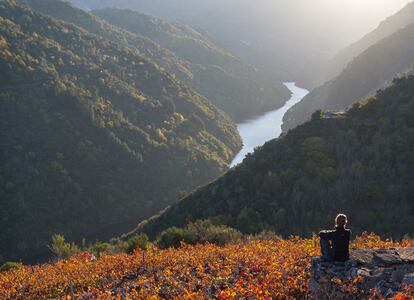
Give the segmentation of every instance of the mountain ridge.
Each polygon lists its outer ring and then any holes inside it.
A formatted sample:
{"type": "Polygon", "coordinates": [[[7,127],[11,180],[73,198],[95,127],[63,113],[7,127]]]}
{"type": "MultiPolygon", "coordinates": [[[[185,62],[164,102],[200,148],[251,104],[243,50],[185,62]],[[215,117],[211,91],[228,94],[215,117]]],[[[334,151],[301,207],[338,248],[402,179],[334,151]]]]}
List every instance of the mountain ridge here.
{"type": "Polygon", "coordinates": [[[179,80],[205,97],[216,106],[223,110],[235,120],[240,121],[260,114],[268,110],[274,109],[282,106],[284,101],[289,98],[290,93],[281,83],[271,82],[263,76],[254,68],[228,52],[220,48],[207,38],[192,28],[178,23],[164,21],[152,16],[129,10],[105,9],[86,12],[79,9],[66,2],[49,0],[19,0],[32,8],[57,18],[77,25],[88,31],[116,42],[137,49],[172,74],[176,75],[179,80]]]}
{"type": "Polygon", "coordinates": [[[92,14],[96,15],[114,25],[129,31],[146,37],[154,41],[163,47],[171,51],[188,65],[193,75],[192,80],[185,81],[188,85],[207,97],[210,101],[233,117],[237,122],[259,115],[264,112],[281,107],[284,101],[288,100],[290,93],[281,83],[272,82],[264,75],[259,73],[257,69],[225,50],[220,48],[210,40],[189,26],[174,22],[168,22],[150,15],[127,9],[106,8],[91,11],[92,14]]]}
{"type": "Polygon", "coordinates": [[[340,75],[321,86],[311,91],[304,99],[289,110],[284,117],[283,129],[285,132],[304,122],[311,117],[311,114],[318,109],[329,110],[343,110],[350,106],[354,101],[368,96],[376,90],[389,84],[394,77],[401,75],[408,71],[412,68],[414,61],[414,31],[414,23],[413,23],[370,47],[357,57],[344,69],[340,75]]]}
{"type": "Polygon", "coordinates": [[[111,223],[145,218],[173,202],[179,194],[214,178],[226,170],[231,159],[241,147],[241,141],[233,121],[204,98],[184,85],[135,48],[130,48],[21,5],[11,0],[0,2],[0,69],[1,140],[0,165],[0,241],[1,260],[23,258],[44,252],[52,234],[61,233],[70,238],[80,238],[111,223]]]}
{"type": "Polygon", "coordinates": [[[389,17],[380,23],[378,27],[347,47],[341,50],[331,61],[328,65],[329,69],[325,78],[328,80],[337,76],[346,66],[349,63],[355,58],[371,46],[383,39],[411,24],[414,23],[414,2],[411,2],[394,15],[389,17]]]}
{"type": "Polygon", "coordinates": [[[167,228],[175,226],[180,227],[197,220],[210,219],[213,223],[229,225],[245,233],[255,233],[270,229],[284,236],[296,235],[307,236],[330,225],[325,215],[335,215],[339,210],[350,216],[350,221],[355,232],[372,231],[397,237],[413,231],[414,225],[414,209],[410,196],[414,186],[412,179],[414,160],[411,150],[413,146],[414,75],[393,80],[392,86],[377,92],[376,96],[354,104],[344,117],[338,118],[325,117],[322,112],[313,113],[312,120],[290,131],[280,138],[267,143],[245,158],[243,162],[212,183],[196,190],[176,204],[140,224],[134,232],[145,232],[153,238],[167,228]]]}

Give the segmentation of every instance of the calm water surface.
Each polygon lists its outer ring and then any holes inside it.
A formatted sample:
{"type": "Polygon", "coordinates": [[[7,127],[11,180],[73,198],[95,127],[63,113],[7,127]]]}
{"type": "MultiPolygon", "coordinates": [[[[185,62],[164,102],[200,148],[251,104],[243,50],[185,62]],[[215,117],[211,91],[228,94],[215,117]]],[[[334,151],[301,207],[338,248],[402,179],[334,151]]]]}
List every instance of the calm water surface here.
{"type": "Polygon", "coordinates": [[[264,143],[281,135],[282,131],[283,118],[286,112],[293,106],[301,101],[310,91],[296,86],[295,82],[288,82],[283,84],[292,92],[291,98],[286,102],[284,106],[276,110],[268,112],[257,118],[238,124],[237,126],[243,141],[243,148],[234,159],[231,164],[232,167],[242,162],[247,154],[253,152],[255,147],[263,145],[264,143]]]}

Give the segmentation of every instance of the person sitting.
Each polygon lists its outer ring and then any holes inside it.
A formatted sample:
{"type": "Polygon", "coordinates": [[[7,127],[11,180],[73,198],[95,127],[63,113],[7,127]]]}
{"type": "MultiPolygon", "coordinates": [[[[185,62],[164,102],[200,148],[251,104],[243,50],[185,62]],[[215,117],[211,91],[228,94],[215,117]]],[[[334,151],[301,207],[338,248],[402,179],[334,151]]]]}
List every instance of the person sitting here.
{"type": "Polygon", "coordinates": [[[344,262],[349,260],[349,246],[351,231],[345,227],[348,225],[348,217],[344,214],[338,214],[335,219],[335,230],[324,230],[319,233],[321,249],[321,259],[327,261],[331,261],[344,262]]]}

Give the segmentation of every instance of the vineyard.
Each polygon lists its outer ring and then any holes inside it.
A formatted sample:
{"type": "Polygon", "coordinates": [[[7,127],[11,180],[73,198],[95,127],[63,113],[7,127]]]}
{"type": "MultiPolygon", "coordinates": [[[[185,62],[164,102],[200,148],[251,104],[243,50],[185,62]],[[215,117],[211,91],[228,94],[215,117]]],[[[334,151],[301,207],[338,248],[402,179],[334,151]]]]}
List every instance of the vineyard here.
{"type": "MultiPolygon", "coordinates": [[[[123,254],[109,255],[103,254],[98,258],[87,252],[81,253],[67,260],[60,260],[54,263],[34,266],[23,266],[18,269],[0,273],[0,299],[166,299],[307,299],[307,283],[310,277],[310,265],[311,257],[319,254],[318,238],[308,239],[293,237],[289,239],[277,239],[262,240],[247,238],[239,243],[221,247],[209,244],[192,246],[184,245],[177,249],[160,250],[152,245],[147,251],[137,250],[131,255],[123,254]]],[[[413,245],[413,241],[405,240],[399,243],[381,239],[374,234],[363,234],[352,243],[352,248],[382,248],[405,247],[413,245]]],[[[381,299],[374,290],[367,294],[357,294],[362,292],[358,287],[358,280],[347,282],[337,282],[341,287],[344,297],[381,299]]],[[[414,299],[414,287],[408,288],[394,297],[398,300],[414,299]]]]}

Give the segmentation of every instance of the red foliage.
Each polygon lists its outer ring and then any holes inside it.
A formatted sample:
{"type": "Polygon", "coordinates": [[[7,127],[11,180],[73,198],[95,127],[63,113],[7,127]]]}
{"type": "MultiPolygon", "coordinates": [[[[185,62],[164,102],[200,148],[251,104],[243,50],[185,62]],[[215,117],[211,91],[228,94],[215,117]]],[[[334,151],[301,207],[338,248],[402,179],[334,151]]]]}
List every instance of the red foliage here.
{"type": "MultiPolygon", "coordinates": [[[[77,299],[151,299],[206,299],[210,298],[223,299],[304,299],[307,295],[307,286],[310,275],[310,257],[320,254],[317,239],[302,239],[294,237],[287,240],[281,239],[261,241],[253,240],[237,244],[232,244],[222,247],[211,245],[182,246],[178,249],[160,250],[151,246],[146,255],[145,263],[142,262],[142,253],[138,250],[132,255],[121,254],[113,255],[102,255],[99,259],[91,260],[89,253],[82,253],[67,260],[59,261],[55,264],[28,266],[0,274],[0,299],[38,299],[53,298],[70,299],[71,289],[77,299]]],[[[365,234],[357,238],[352,247],[377,248],[402,247],[411,245],[411,240],[400,243],[385,241],[372,234],[365,234]]],[[[409,288],[397,296],[396,300],[413,299],[414,288],[409,288]]],[[[343,283],[336,282],[343,285],[345,290],[354,293],[359,292],[352,286],[358,282],[343,283]]]]}

